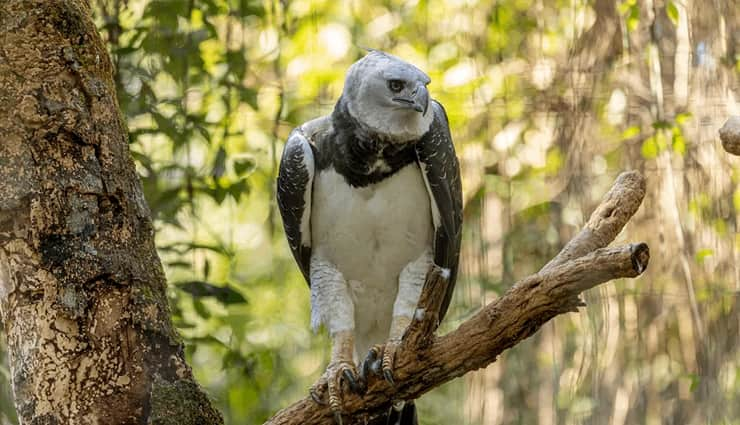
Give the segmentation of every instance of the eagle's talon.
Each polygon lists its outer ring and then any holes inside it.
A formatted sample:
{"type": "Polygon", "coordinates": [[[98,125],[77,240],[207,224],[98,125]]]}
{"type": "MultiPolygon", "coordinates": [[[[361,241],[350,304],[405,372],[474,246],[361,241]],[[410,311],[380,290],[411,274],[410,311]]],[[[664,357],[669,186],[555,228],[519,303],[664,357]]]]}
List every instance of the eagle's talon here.
{"type": "Polygon", "coordinates": [[[325,406],[328,404],[323,400],[323,396],[326,392],[327,382],[324,375],[322,376],[316,383],[309,388],[309,394],[312,400],[319,405],[325,406]]]}
{"type": "Polygon", "coordinates": [[[370,365],[371,370],[375,375],[380,376],[382,372],[382,359],[377,359],[372,362],[371,367],[370,365]]]}
{"type": "Polygon", "coordinates": [[[371,372],[374,372],[372,368],[372,363],[377,359],[377,353],[374,346],[368,352],[367,356],[363,361],[360,368],[360,377],[363,381],[367,382],[369,376],[371,372]]]}
{"type": "Polygon", "coordinates": [[[395,386],[395,381],[394,381],[391,369],[383,369],[383,375],[386,381],[393,386],[395,386]]]}
{"type": "Polygon", "coordinates": [[[317,404],[321,406],[325,406],[328,404],[324,401],[323,401],[319,395],[317,395],[316,391],[312,388],[313,389],[309,389],[309,394],[312,400],[317,404]]]}
{"type": "Polygon", "coordinates": [[[401,340],[391,339],[384,345],[376,345],[371,348],[362,364],[360,378],[366,382],[371,374],[380,377],[395,387],[395,381],[393,377],[393,371],[396,352],[401,340]]]}
{"type": "Polygon", "coordinates": [[[370,348],[366,357],[362,363],[360,371],[360,377],[366,384],[371,374],[379,376],[381,373],[381,366],[382,361],[379,357],[382,355],[383,345],[375,345],[370,348]]]}
{"type": "Polygon", "coordinates": [[[355,370],[354,364],[349,361],[339,361],[334,363],[330,363],[324,373],[314,385],[309,390],[309,395],[313,401],[322,406],[328,405],[333,413],[335,420],[338,425],[342,425],[342,421],[341,416],[342,412],[343,390],[342,383],[346,382],[347,386],[354,392],[359,394],[364,391],[364,387],[355,370]]]}
{"type": "Polygon", "coordinates": [[[393,376],[393,372],[396,352],[398,347],[400,343],[400,339],[389,339],[386,343],[383,350],[382,361],[382,368],[383,376],[387,382],[393,386],[395,386],[395,382],[393,376]]]}
{"type": "Polygon", "coordinates": [[[350,389],[356,394],[360,394],[364,393],[365,387],[362,380],[355,376],[352,370],[348,369],[344,369],[342,373],[343,379],[348,384],[350,389]]]}

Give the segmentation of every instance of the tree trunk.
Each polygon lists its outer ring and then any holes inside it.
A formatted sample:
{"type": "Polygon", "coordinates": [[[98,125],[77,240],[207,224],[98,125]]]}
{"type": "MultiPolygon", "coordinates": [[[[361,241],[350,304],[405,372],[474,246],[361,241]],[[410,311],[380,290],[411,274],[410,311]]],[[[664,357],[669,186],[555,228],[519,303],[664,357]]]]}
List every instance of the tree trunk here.
{"type": "Polygon", "coordinates": [[[125,424],[132,423],[213,424],[223,421],[192,377],[191,368],[185,363],[182,344],[172,325],[165,291],[166,281],[154,245],[151,218],[127,146],[127,132],[117,105],[110,58],[90,18],[90,6],[86,1],[5,0],[0,3],[0,308],[8,343],[14,396],[20,420],[30,424],[125,424]]]}

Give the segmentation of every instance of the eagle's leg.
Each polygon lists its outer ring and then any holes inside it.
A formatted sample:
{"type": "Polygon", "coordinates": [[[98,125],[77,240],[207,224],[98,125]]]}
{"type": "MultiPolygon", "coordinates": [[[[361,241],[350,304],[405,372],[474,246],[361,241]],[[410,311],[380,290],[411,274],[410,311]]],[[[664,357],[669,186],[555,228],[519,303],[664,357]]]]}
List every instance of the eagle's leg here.
{"type": "Polygon", "coordinates": [[[354,306],[346,281],[342,275],[331,262],[324,260],[319,254],[312,256],[310,269],[311,281],[312,326],[316,329],[322,324],[327,327],[332,338],[332,352],[330,362],[325,372],[314,385],[310,388],[309,392],[313,400],[320,404],[328,403],[335,416],[337,423],[341,424],[342,383],[346,382],[350,389],[356,392],[362,392],[362,386],[359,381],[354,361],[354,306]]]}
{"type": "Polygon", "coordinates": [[[399,288],[394,305],[393,316],[390,327],[388,339],[384,345],[376,345],[371,348],[361,367],[360,376],[362,381],[366,382],[370,372],[381,376],[391,384],[395,384],[393,377],[393,369],[396,352],[415,312],[424,284],[427,273],[432,264],[432,257],[429,250],[425,250],[417,259],[409,263],[402,271],[399,277],[399,288]]]}
{"type": "Polygon", "coordinates": [[[354,335],[352,331],[340,331],[333,335],[333,344],[331,358],[330,362],[325,372],[315,384],[310,388],[309,392],[313,400],[318,404],[325,405],[328,403],[332,411],[338,424],[342,423],[341,417],[342,405],[342,385],[345,381],[351,390],[358,393],[363,390],[357,378],[357,373],[353,359],[354,345],[354,335]]]}

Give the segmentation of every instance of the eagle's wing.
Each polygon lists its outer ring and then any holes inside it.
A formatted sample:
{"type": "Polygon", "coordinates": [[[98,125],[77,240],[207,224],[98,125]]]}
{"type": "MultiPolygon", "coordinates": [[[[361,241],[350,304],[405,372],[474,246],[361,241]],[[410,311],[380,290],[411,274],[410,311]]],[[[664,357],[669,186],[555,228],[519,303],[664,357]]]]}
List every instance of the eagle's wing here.
{"type": "Polygon", "coordinates": [[[301,128],[297,128],[291,132],[283,151],[277,181],[277,200],[290,249],[310,287],[311,230],[310,223],[312,194],[312,190],[315,167],[314,156],[311,144],[301,128]]]}
{"type": "Polygon", "coordinates": [[[416,145],[417,156],[431,200],[432,213],[435,231],[434,236],[434,263],[439,266],[450,270],[450,279],[445,297],[442,303],[439,315],[440,320],[444,317],[451,299],[457,276],[462,231],[462,193],[459,164],[455,152],[445,111],[440,103],[432,101],[434,119],[429,130],[416,145]]]}

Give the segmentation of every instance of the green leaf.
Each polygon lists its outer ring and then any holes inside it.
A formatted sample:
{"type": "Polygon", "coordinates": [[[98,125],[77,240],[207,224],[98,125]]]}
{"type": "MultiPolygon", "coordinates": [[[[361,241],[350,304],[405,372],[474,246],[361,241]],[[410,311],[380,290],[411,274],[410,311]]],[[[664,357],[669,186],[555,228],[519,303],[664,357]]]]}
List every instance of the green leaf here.
{"type": "Polygon", "coordinates": [[[233,304],[246,303],[246,300],[242,294],[227,285],[217,285],[203,281],[188,281],[174,284],[176,288],[191,295],[196,298],[212,297],[214,298],[223,304],[228,305],[233,304]]]}
{"type": "Polygon", "coordinates": [[[625,15],[628,11],[630,11],[632,7],[636,4],[636,0],[625,0],[627,1],[620,2],[618,6],[618,11],[621,15],[625,15]]]}
{"type": "Polygon", "coordinates": [[[193,305],[196,312],[200,316],[205,319],[211,318],[211,314],[209,310],[203,303],[201,300],[197,298],[193,300],[193,305]]]}
{"type": "Polygon", "coordinates": [[[692,114],[688,112],[683,112],[685,113],[680,113],[676,115],[675,120],[677,124],[681,124],[682,125],[686,123],[692,119],[693,115],[692,114]]]}
{"type": "Polygon", "coordinates": [[[702,248],[704,249],[700,249],[695,255],[695,258],[698,263],[702,264],[704,261],[706,257],[713,256],[715,252],[711,249],[707,248],[702,248]]]}
{"type": "Polygon", "coordinates": [[[189,345],[194,345],[205,344],[214,345],[225,348],[229,348],[226,344],[213,336],[209,335],[204,336],[192,337],[185,338],[189,345]]]}
{"type": "Polygon", "coordinates": [[[666,7],[666,12],[668,16],[673,23],[673,24],[677,26],[678,25],[679,17],[679,13],[678,9],[673,1],[668,1],[666,7]]]}
{"type": "Polygon", "coordinates": [[[255,89],[244,87],[240,87],[239,92],[240,100],[249,104],[252,108],[256,110],[258,109],[257,98],[257,92],[255,89]]]}
{"type": "Polygon", "coordinates": [[[642,156],[646,159],[654,159],[658,156],[659,150],[654,135],[644,140],[641,148],[641,152],[642,156]]]}
{"type": "Polygon", "coordinates": [[[675,152],[683,156],[686,151],[686,143],[685,139],[681,133],[674,133],[672,143],[672,147],[675,152]]]}
{"type": "Polygon", "coordinates": [[[244,52],[240,50],[229,50],[226,54],[226,62],[227,62],[229,71],[237,77],[237,81],[243,80],[246,70],[247,64],[244,52]]]}
{"type": "Polygon", "coordinates": [[[546,159],[546,164],[544,168],[545,173],[549,175],[556,175],[561,169],[564,161],[563,156],[561,152],[558,147],[553,147],[547,152],[546,159]]]}
{"type": "Polygon", "coordinates": [[[625,140],[630,139],[639,135],[641,131],[640,127],[638,126],[630,126],[622,132],[621,137],[622,140],[625,140]]]}
{"type": "Polygon", "coordinates": [[[233,160],[233,164],[235,173],[240,177],[244,177],[254,171],[256,163],[252,157],[242,156],[233,160]]]}
{"type": "Polygon", "coordinates": [[[223,147],[219,147],[215,158],[214,159],[212,168],[211,172],[211,176],[215,179],[220,178],[224,173],[226,168],[225,164],[226,160],[226,152],[223,147]]]}
{"type": "Polygon", "coordinates": [[[239,15],[243,17],[250,16],[264,17],[265,13],[265,10],[261,1],[257,0],[239,0],[239,15]]]}
{"type": "Polygon", "coordinates": [[[631,32],[637,29],[640,19],[639,12],[640,14],[639,6],[636,4],[632,4],[629,9],[629,15],[626,20],[627,24],[628,31],[631,32]]]}
{"type": "Polygon", "coordinates": [[[192,268],[192,264],[190,262],[184,261],[178,260],[180,261],[173,261],[167,262],[167,266],[170,267],[175,267],[179,268],[190,269],[192,268]]]}
{"type": "Polygon", "coordinates": [[[699,375],[693,373],[688,375],[689,379],[690,377],[691,382],[689,390],[693,392],[697,389],[699,384],[701,380],[699,375]]]}
{"type": "Polygon", "coordinates": [[[249,186],[246,178],[243,178],[238,181],[230,185],[227,189],[229,193],[237,202],[241,199],[241,195],[245,193],[249,193],[249,186]]]}
{"type": "Polygon", "coordinates": [[[177,143],[178,140],[180,140],[181,133],[173,122],[174,120],[170,118],[165,117],[160,113],[156,111],[152,111],[151,115],[157,124],[158,129],[173,141],[177,143]]]}
{"type": "Polygon", "coordinates": [[[659,120],[654,122],[653,121],[652,127],[655,129],[669,129],[673,127],[672,123],[669,122],[664,120],[659,120]]]}
{"type": "Polygon", "coordinates": [[[229,350],[222,360],[222,366],[224,369],[237,370],[241,373],[247,376],[253,376],[257,362],[252,355],[246,357],[237,351],[233,350],[229,350]]]}

